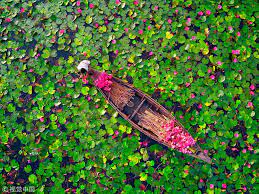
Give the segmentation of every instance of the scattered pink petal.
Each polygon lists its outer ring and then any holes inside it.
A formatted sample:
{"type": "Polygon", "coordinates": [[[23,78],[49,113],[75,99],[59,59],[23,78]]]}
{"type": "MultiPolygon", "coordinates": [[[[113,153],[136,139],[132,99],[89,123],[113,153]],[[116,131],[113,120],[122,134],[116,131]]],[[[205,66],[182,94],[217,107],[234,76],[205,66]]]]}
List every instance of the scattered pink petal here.
{"type": "Polygon", "coordinates": [[[94,4],[89,4],[90,9],[93,9],[94,8],[94,4]]]}
{"type": "Polygon", "coordinates": [[[211,11],[210,10],[206,10],[206,15],[210,15],[211,13],[211,11]]]}

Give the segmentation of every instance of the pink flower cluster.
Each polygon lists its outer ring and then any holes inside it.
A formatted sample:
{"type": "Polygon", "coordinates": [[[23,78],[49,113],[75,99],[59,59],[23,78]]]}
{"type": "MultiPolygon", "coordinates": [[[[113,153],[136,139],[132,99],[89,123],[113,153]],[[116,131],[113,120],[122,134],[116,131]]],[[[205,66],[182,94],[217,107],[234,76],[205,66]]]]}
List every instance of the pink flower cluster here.
{"type": "Polygon", "coordinates": [[[191,153],[191,151],[187,149],[196,143],[194,139],[192,138],[190,134],[181,127],[179,126],[175,126],[175,120],[171,120],[170,122],[162,126],[165,129],[166,133],[166,137],[165,141],[171,144],[172,149],[176,149],[183,153],[191,153]]]}
{"type": "Polygon", "coordinates": [[[95,84],[97,87],[106,91],[110,91],[111,90],[111,86],[112,82],[111,79],[112,79],[112,75],[108,75],[106,72],[102,72],[95,81],[95,84]]]}

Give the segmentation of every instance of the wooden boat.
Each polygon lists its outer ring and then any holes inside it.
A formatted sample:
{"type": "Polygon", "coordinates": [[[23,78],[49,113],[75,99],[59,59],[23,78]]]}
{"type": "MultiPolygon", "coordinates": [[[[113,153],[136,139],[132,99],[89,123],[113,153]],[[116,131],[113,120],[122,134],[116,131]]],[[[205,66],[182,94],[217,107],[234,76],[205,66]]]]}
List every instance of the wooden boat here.
{"type": "MultiPolygon", "coordinates": [[[[169,142],[165,140],[165,131],[161,124],[173,120],[175,121],[175,126],[182,128],[185,132],[189,134],[182,124],[175,119],[170,112],[169,112],[162,106],[149,96],[133,86],[113,76],[111,79],[112,84],[109,92],[105,90],[97,87],[98,89],[115,110],[135,128],[154,140],[172,149],[172,146],[169,142]]],[[[211,158],[206,154],[195,141],[195,144],[189,147],[187,154],[193,157],[198,158],[208,163],[211,163],[211,158]]],[[[94,81],[97,80],[101,73],[98,71],[93,69],[89,66],[90,62],[88,61],[83,61],[78,65],[78,70],[84,73],[87,72],[91,76],[94,81]]]]}

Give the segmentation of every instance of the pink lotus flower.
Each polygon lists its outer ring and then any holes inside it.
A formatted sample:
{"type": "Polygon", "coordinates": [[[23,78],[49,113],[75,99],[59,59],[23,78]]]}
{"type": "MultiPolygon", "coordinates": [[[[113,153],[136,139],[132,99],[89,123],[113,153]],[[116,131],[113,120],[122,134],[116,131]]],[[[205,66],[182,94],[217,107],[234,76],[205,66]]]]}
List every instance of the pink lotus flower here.
{"type": "Polygon", "coordinates": [[[189,31],[189,27],[186,26],[184,29],[185,31],[189,31]]]}
{"type": "Polygon", "coordinates": [[[175,13],[178,13],[180,11],[177,9],[176,8],[175,13]]]}
{"type": "Polygon", "coordinates": [[[217,49],[216,45],[214,48],[213,46],[213,50],[216,51],[217,49]]]}
{"type": "Polygon", "coordinates": [[[65,31],[64,29],[61,29],[59,32],[60,35],[63,35],[65,31]]]}
{"type": "Polygon", "coordinates": [[[239,32],[237,32],[237,36],[240,37],[241,35],[241,33],[239,32]]]}
{"type": "Polygon", "coordinates": [[[90,9],[93,9],[94,8],[94,4],[89,4],[90,9]]]}
{"type": "Polygon", "coordinates": [[[240,136],[238,135],[240,134],[236,133],[235,132],[234,137],[238,138],[240,136]]]}
{"type": "Polygon", "coordinates": [[[223,190],[224,189],[228,188],[227,187],[227,186],[224,182],[222,185],[223,190]]]}
{"type": "Polygon", "coordinates": [[[78,6],[80,6],[80,1],[77,1],[76,4],[78,6]]]}
{"type": "Polygon", "coordinates": [[[192,93],[191,96],[191,98],[195,98],[195,94],[192,93]]]}
{"type": "Polygon", "coordinates": [[[215,76],[214,75],[210,75],[210,79],[214,80],[215,78],[215,76]]]}
{"type": "Polygon", "coordinates": [[[173,22],[171,21],[173,20],[169,19],[166,21],[170,24],[173,22]]]}
{"type": "Polygon", "coordinates": [[[170,143],[172,148],[177,150],[183,153],[191,153],[191,152],[188,148],[192,146],[196,143],[194,139],[192,138],[188,132],[181,127],[177,125],[175,125],[176,120],[172,120],[161,127],[163,127],[165,129],[166,133],[165,141],[168,143],[170,143]]]}
{"type": "Polygon", "coordinates": [[[11,22],[11,19],[9,18],[7,18],[6,17],[5,22],[9,22],[7,23],[11,22]]]}
{"type": "Polygon", "coordinates": [[[251,101],[247,103],[249,104],[246,106],[250,107],[253,107],[253,103],[251,101]]]}
{"type": "Polygon", "coordinates": [[[204,150],[204,152],[203,150],[204,154],[208,154],[208,150],[204,150]]]}
{"type": "Polygon", "coordinates": [[[200,179],[199,183],[200,181],[201,183],[204,182],[203,179],[200,179]]]}
{"type": "Polygon", "coordinates": [[[252,90],[255,90],[256,86],[255,88],[255,85],[251,84],[249,88],[252,90]]]}
{"type": "Polygon", "coordinates": [[[190,85],[189,81],[188,83],[187,81],[185,84],[186,87],[189,87],[190,85]]]}
{"type": "Polygon", "coordinates": [[[117,136],[119,135],[119,131],[117,129],[114,134],[117,136]]]}
{"type": "Polygon", "coordinates": [[[237,58],[234,58],[233,61],[235,63],[239,62],[238,61],[237,58]]]}
{"type": "Polygon", "coordinates": [[[198,107],[200,109],[202,109],[202,104],[199,104],[198,107]]]}
{"type": "Polygon", "coordinates": [[[217,63],[218,65],[222,65],[222,62],[221,61],[217,61],[217,63]]]}
{"type": "Polygon", "coordinates": [[[44,122],[44,117],[42,117],[38,120],[40,120],[40,122],[44,122]]]}
{"type": "Polygon", "coordinates": [[[112,41],[112,44],[116,44],[116,40],[114,38],[112,41]]]}
{"type": "Polygon", "coordinates": [[[199,13],[198,11],[198,15],[201,16],[204,14],[201,10],[199,13]]]}
{"type": "Polygon", "coordinates": [[[210,69],[208,69],[208,73],[211,73],[213,71],[210,69]]]}
{"type": "Polygon", "coordinates": [[[111,82],[112,76],[113,75],[109,75],[105,72],[102,72],[95,81],[96,82],[94,82],[97,87],[106,91],[110,91],[111,90],[112,80],[111,82]]]}
{"type": "Polygon", "coordinates": [[[20,13],[23,13],[25,10],[26,9],[22,7],[21,9],[20,7],[20,13]]]}
{"type": "Polygon", "coordinates": [[[119,51],[117,50],[115,50],[115,54],[118,55],[119,51]]]}
{"type": "Polygon", "coordinates": [[[196,36],[192,36],[191,40],[196,40],[196,36]]]}
{"type": "Polygon", "coordinates": [[[88,101],[91,101],[91,97],[89,95],[87,98],[88,101]]]}
{"type": "Polygon", "coordinates": [[[120,4],[120,0],[116,0],[115,2],[118,6],[120,4]]]}
{"type": "Polygon", "coordinates": [[[229,25],[228,30],[232,31],[234,29],[232,28],[234,27],[230,26],[229,25]]]}
{"type": "Polygon", "coordinates": [[[128,28],[124,28],[125,32],[128,32],[130,30],[128,28]]]}
{"type": "Polygon", "coordinates": [[[242,153],[246,153],[246,149],[244,149],[243,148],[242,153]]]}
{"type": "Polygon", "coordinates": [[[98,28],[99,26],[99,24],[97,23],[95,23],[95,27],[98,28]]]}
{"type": "Polygon", "coordinates": [[[53,132],[52,134],[51,132],[50,136],[54,136],[53,132]]]}
{"type": "Polygon", "coordinates": [[[152,56],[153,54],[153,52],[151,50],[149,53],[149,56],[152,56]]]}
{"type": "Polygon", "coordinates": [[[187,22],[190,23],[191,22],[191,18],[187,18],[187,22]]]}
{"type": "Polygon", "coordinates": [[[143,19],[144,24],[147,20],[145,19],[143,19]]]}
{"type": "Polygon", "coordinates": [[[95,108],[98,109],[99,107],[99,105],[95,105],[95,108]]]}
{"type": "Polygon", "coordinates": [[[239,55],[240,54],[240,50],[232,50],[232,54],[239,55]]]}
{"type": "Polygon", "coordinates": [[[77,12],[81,14],[82,12],[82,10],[81,9],[77,9],[77,12]]]}
{"type": "Polygon", "coordinates": [[[139,30],[138,32],[140,35],[143,34],[143,30],[139,30]]]}
{"type": "Polygon", "coordinates": [[[218,9],[222,9],[222,5],[218,5],[218,9]]]}
{"type": "Polygon", "coordinates": [[[151,28],[151,26],[148,26],[148,30],[152,29],[151,28]]]}
{"type": "Polygon", "coordinates": [[[214,188],[214,184],[210,184],[210,189],[213,189],[214,188]]]}
{"type": "Polygon", "coordinates": [[[211,11],[210,10],[206,10],[206,15],[208,15],[208,17],[211,13],[211,11]]]}
{"type": "Polygon", "coordinates": [[[252,95],[254,95],[254,91],[250,91],[250,95],[254,96],[252,95]]]}
{"type": "Polygon", "coordinates": [[[137,6],[139,2],[137,1],[139,0],[136,0],[132,3],[135,3],[133,4],[137,6]]]}
{"type": "Polygon", "coordinates": [[[156,6],[155,5],[154,10],[158,10],[159,8],[160,7],[156,6]]]}

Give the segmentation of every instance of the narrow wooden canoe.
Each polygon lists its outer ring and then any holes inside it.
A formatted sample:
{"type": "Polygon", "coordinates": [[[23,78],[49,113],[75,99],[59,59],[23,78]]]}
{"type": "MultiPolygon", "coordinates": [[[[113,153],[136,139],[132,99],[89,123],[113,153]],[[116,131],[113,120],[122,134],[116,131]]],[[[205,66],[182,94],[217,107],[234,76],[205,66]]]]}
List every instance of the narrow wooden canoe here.
{"type": "MultiPolygon", "coordinates": [[[[153,99],[132,85],[125,82],[115,77],[111,78],[112,83],[110,91],[106,91],[97,87],[98,89],[113,108],[125,119],[135,128],[149,137],[158,142],[172,149],[172,146],[165,139],[163,130],[162,123],[173,120],[175,121],[175,125],[181,127],[185,132],[189,134],[182,124],[175,119],[170,112],[166,110],[163,106],[158,103],[153,99]]],[[[196,142],[194,145],[190,146],[188,155],[193,157],[198,158],[208,163],[211,163],[211,158],[206,154],[204,152],[196,142]]],[[[86,70],[93,80],[97,80],[101,72],[95,70],[88,66],[90,62],[87,62],[87,66],[85,61],[80,63],[78,67],[79,70],[86,70]]]]}

